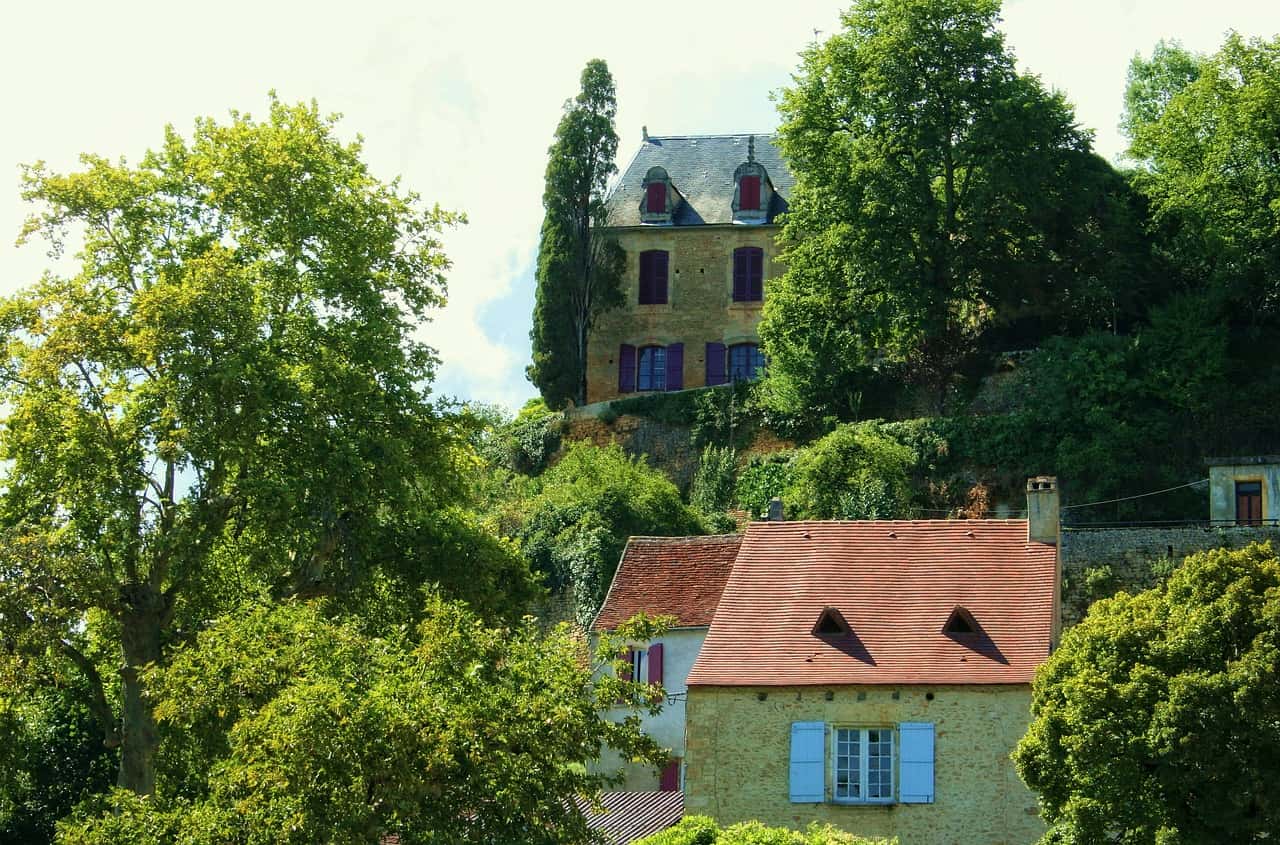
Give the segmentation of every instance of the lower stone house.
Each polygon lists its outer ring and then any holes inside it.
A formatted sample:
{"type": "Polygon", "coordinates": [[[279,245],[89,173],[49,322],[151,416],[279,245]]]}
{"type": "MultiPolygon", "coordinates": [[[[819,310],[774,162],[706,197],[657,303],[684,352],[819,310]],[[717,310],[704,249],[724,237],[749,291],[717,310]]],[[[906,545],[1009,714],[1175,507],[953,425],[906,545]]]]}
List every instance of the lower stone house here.
{"type": "Polygon", "coordinates": [[[1028,725],[1033,673],[1049,654],[1058,629],[1058,491],[1052,478],[1029,483],[1029,520],[808,522],[759,522],[750,524],[702,648],[689,676],[686,716],[685,810],[729,824],[749,819],[798,828],[818,820],[867,837],[896,837],[911,845],[969,843],[1030,845],[1044,833],[1035,796],[1021,782],[1009,756],[1028,725]]]}

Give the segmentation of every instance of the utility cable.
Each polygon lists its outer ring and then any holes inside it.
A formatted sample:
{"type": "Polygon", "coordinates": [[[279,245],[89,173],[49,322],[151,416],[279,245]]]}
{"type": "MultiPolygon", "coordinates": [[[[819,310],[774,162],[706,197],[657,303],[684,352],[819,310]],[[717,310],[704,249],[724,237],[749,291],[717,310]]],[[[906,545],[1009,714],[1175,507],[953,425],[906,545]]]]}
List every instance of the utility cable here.
{"type": "Polygon", "coordinates": [[[1201,485],[1209,483],[1210,479],[1206,478],[1200,480],[1156,491],[1130,496],[1079,504],[1064,506],[1060,510],[1066,510],[1133,500],[1158,495],[1177,490],[1201,485]]]}

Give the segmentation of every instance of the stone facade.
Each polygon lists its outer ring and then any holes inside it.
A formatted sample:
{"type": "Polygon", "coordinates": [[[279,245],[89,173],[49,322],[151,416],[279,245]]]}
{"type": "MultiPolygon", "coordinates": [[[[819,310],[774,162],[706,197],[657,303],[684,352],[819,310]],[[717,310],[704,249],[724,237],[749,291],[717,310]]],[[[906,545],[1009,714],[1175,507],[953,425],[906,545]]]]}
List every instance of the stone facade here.
{"type": "Polygon", "coordinates": [[[1062,530],[1060,554],[1063,570],[1062,616],[1064,626],[1076,625],[1083,617],[1092,602],[1123,590],[1132,593],[1155,586],[1163,575],[1189,554],[1216,548],[1241,548],[1255,542],[1269,541],[1280,551],[1280,526],[1250,527],[1220,526],[1177,526],[1179,527],[1089,528],[1066,528],[1062,530]]]}
{"type": "MultiPolygon", "coordinates": [[[[811,822],[824,822],[865,837],[898,837],[904,845],[950,845],[954,843],[983,843],[987,845],[1032,845],[1044,832],[1035,797],[1022,783],[1009,756],[1029,724],[1030,690],[1028,685],[886,687],[691,687],[687,704],[686,813],[711,815],[724,825],[756,818],[767,824],[802,829],[811,822]],[[790,803],[789,797],[789,747],[791,722],[820,721],[840,726],[893,726],[903,722],[932,722],[935,726],[935,798],[932,804],[851,805],[790,803]]],[[[831,789],[830,744],[828,740],[827,792],[831,789]]]]}
{"type": "Polygon", "coordinates": [[[601,316],[592,330],[588,345],[587,402],[598,402],[619,397],[619,351],[622,343],[637,347],[684,343],[683,386],[687,388],[705,386],[706,343],[759,343],[757,327],[760,320],[762,302],[733,302],[733,251],[740,247],[760,247],[764,254],[764,282],[766,298],[770,280],[780,274],[775,243],[777,225],[724,225],[632,227],[614,231],[628,258],[624,279],[625,305],[601,316]],[[640,305],[640,253],[649,249],[669,252],[668,301],[664,304],[640,305]]]}

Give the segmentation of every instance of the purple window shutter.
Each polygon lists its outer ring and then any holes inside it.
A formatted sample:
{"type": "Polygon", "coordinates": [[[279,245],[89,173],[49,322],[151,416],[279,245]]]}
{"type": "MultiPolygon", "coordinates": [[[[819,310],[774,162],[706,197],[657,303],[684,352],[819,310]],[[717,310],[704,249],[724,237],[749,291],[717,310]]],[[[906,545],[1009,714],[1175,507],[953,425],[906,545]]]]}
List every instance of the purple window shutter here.
{"type": "Polygon", "coordinates": [[[727,380],[725,367],[726,363],[726,349],[724,343],[708,343],[705,348],[706,376],[705,384],[711,386],[725,384],[727,380]]]}
{"type": "Polygon", "coordinates": [[[618,676],[620,680],[630,682],[634,680],[632,676],[634,671],[632,671],[634,650],[628,647],[621,656],[625,664],[618,676]]]}
{"type": "Polygon", "coordinates": [[[664,251],[654,251],[652,259],[652,279],[653,303],[664,304],[668,302],[668,253],[664,251]]]}
{"type": "Polygon", "coordinates": [[[651,251],[640,252],[639,261],[639,304],[652,304],[653,300],[653,259],[655,254],[651,251]]]}
{"type": "Polygon", "coordinates": [[[760,210],[760,176],[742,176],[740,182],[739,209],[744,210],[760,210]]]}
{"type": "Polygon", "coordinates": [[[679,343],[667,346],[665,359],[666,371],[666,390],[679,390],[683,388],[683,344],[679,343]]]}
{"type": "Polygon", "coordinates": [[[748,298],[749,284],[749,267],[748,254],[749,250],[740,248],[733,251],[733,301],[744,301],[748,298]]]}
{"type": "Polygon", "coordinates": [[[627,393],[634,392],[635,388],[636,364],[636,349],[633,345],[621,344],[619,352],[619,372],[618,387],[619,393],[627,393]]]}
{"type": "Polygon", "coordinates": [[[748,297],[752,301],[763,301],[763,250],[759,248],[754,248],[749,251],[746,288],[748,297]]]}
{"type": "Polygon", "coordinates": [[[670,792],[679,790],[679,778],[680,760],[671,760],[662,770],[660,776],[659,791],[670,792]]]}
{"type": "Polygon", "coordinates": [[[660,214],[666,212],[666,183],[662,181],[650,182],[647,187],[646,210],[649,213],[656,213],[660,214]]]}
{"type": "Polygon", "coordinates": [[[659,684],[663,683],[663,647],[661,643],[654,643],[649,646],[648,653],[648,673],[647,682],[651,684],[659,684]]]}

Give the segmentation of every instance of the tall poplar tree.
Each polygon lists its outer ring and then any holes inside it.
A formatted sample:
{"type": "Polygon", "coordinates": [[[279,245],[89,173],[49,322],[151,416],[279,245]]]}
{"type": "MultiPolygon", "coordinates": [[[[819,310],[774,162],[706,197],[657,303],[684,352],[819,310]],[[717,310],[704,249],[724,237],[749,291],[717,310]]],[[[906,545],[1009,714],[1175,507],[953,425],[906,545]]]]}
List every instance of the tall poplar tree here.
{"type": "Polygon", "coordinates": [[[533,360],[526,373],[551,408],[560,408],[569,400],[580,405],[586,403],[586,373],[589,333],[598,315],[623,303],[621,280],[626,257],[618,244],[601,231],[607,224],[605,193],[609,178],[615,173],[618,139],[614,126],[616,105],[614,81],[604,60],[592,59],[581,72],[581,93],[566,102],[549,154],[543,199],[544,212],[536,274],[536,300],[531,335],[533,360]]]}

